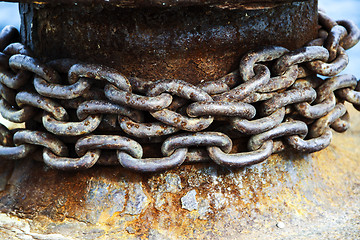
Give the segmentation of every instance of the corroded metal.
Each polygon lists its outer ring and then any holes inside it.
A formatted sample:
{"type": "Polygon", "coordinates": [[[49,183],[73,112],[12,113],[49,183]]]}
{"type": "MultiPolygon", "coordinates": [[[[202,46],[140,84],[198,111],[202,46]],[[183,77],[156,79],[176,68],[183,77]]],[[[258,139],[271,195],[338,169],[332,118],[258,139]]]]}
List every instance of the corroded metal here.
{"type": "MultiPolygon", "coordinates": [[[[231,140],[218,134],[199,133],[187,133],[164,142],[163,149],[165,158],[152,155],[164,139],[144,135],[139,138],[149,139],[142,150],[150,156],[134,156],[121,146],[128,144],[125,138],[120,141],[117,135],[108,139],[104,136],[86,136],[77,141],[80,137],[59,136],[60,140],[75,147],[81,157],[60,157],[46,147],[42,154],[47,164],[53,168],[72,170],[92,167],[97,161],[109,165],[119,161],[125,167],[136,170],[154,171],[179,166],[175,169],[155,174],[138,174],[118,166],[108,167],[94,167],[88,170],[69,173],[50,169],[39,163],[26,159],[18,161],[16,165],[12,162],[0,162],[0,179],[7,184],[0,193],[0,210],[25,218],[27,222],[15,223],[1,215],[0,221],[5,233],[10,229],[18,234],[43,238],[63,239],[70,238],[148,238],[163,239],[172,238],[233,239],[241,237],[249,239],[270,237],[281,239],[288,236],[295,238],[316,236],[320,233],[334,237],[339,233],[339,224],[343,229],[342,237],[357,235],[356,222],[358,218],[358,154],[355,142],[346,143],[336,135],[330,149],[310,155],[289,151],[270,156],[277,149],[281,149],[285,146],[271,139],[285,134],[284,144],[288,144],[299,151],[318,151],[329,145],[331,137],[330,126],[338,132],[348,128],[348,115],[330,114],[320,132],[315,127],[312,131],[320,133],[315,139],[304,138],[307,121],[298,118],[279,125],[292,112],[292,108],[279,106],[271,115],[255,120],[236,118],[229,122],[241,132],[244,120],[250,130],[259,123],[262,131],[250,135],[268,131],[256,146],[257,150],[248,153],[241,147],[247,143],[242,139],[234,139],[233,151],[229,153],[231,140]],[[200,162],[210,156],[221,165],[241,167],[240,169],[218,167],[212,164],[179,165],[185,161],[200,162]],[[293,131],[283,125],[301,126],[293,131]],[[117,153],[107,152],[103,148],[117,149],[117,153]],[[260,164],[250,167],[243,166],[255,163],[260,164]],[[323,218],[326,225],[318,224],[323,218]]],[[[74,126],[74,121],[85,120],[80,125],[88,126],[87,118],[99,113],[104,116],[101,125],[105,125],[105,119],[114,129],[119,130],[115,117],[107,114],[117,114],[122,130],[130,126],[134,129],[144,125],[150,129],[165,129],[167,125],[153,127],[154,123],[146,123],[149,117],[127,110],[108,102],[105,95],[100,91],[104,84],[100,81],[90,81],[97,88],[86,91],[79,99],[58,101],[76,109],[79,119],[74,119],[75,114],[73,110],[69,122],[63,125],[48,114],[44,115],[46,124],[52,122],[68,128],[74,126]]],[[[286,71],[283,75],[270,78],[269,73],[263,88],[269,87],[271,92],[250,93],[243,101],[257,105],[256,101],[272,99],[274,91],[287,89],[294,83],[294,91],[299,93],[319,86],[317,79],[295,82],[292,76],[297,74],[300,68],[292,67],[291,71],[286,71]],[[266,86],[271,81],[276,84],[286,78],[285,74],[291,78],[287,84],[266,86]]],[[[210,94],[223,94],[240,85],[251,86],[251,82],[239,80],[239,72],[235,71],[217,81],[216,85],[222,88],[217,91],[205,82],[194,86],[210,94]]],[[[179,100],[174,96],[168,109],[184,117],[188,111],[186,106],[194,100],[195,107],[200,98],[205,106],[210,106],[213,99],[200,96],[187,96],[191,101],[179,100]]],[[[128,82],[137,94],[145,95],[152,86],[148,82],[129,77],[128,82]]],[[[150,74],[181,75],[187,75],[191,83],[191,74],[198,75],[201,70],[191,72],[191,68],[180,73],[160,72],[153,65],[154,73],[141,73],[149,80],[155,80],[150,74]]],[[[281,7],[282,1],[261,6],[245,4],[240,8],[252,14],[266,6],[272,9],[281,7]]],[[[94,68],[89,72],[78,72],[71,84],[83,76],[107,81],[94,68]]],[[[359,90],[352,86],[344,85],[340,97],[344,99],[350,99],[359,90]]],[[[13,141],[19,144],[26,140],[39,144],[39,139],[19,134],[13,141]]],[[[162,3],[183,5],[196,1],[155,1],[148,1],[145,5],[162,3]]],[[[48,11],[51,6],[37,5],[28,13],[27,17],[42,9],[48,11]]],[[[122,79],[118,87],[125,91],[130,90],[126,81],[122,79]]],[[[34,52],[45,61],[56,57],[39,54],[43,50],[34,52]]],[[[251,111],[244,115],[252,119],[254,115],[249,108],[244,108],[238,112],[251,111]]],[[[109,60],[109,55],[99,56],[95,62],[109,60]]],[[[204,80],[212,80],[212,73],[206,72],[204,80]]],[[[224,116],[217,116],[215,121],[225,121],[224,116]]],[[[26,35],[41,34],[41,29],[36,33],[22,32],[26,35]]],[[[306,1],[287,6],[303,6],[306,1]]],[[[211,3],[211,1],[199,1],[195,4],[211,3]]],[[[207,112],[216,111],[216,104],[207,112]]],[[[307,75],[306,69],[301,67],[302,74],[307,75]]],[[[220,7],[231,7],[230,2],[220,7]]],[[[337,22],[329,21],[333,28],[337,22]]],[[[202,115],[196,110],[193,116],[202,115]]],[[[197,59],[196,53],[188,55],[197,59]]],[[[3,132],[7,140],[8,131],[3,132]]],[[[238,10],[239,5],[231,5],[238,10]]],[[[222,65],[218,63],[220,73],[222,65]]],[[[32,44],[39,44],[31,39],[32,44]]],[[[236,68],[229,67],[229,72],[236,68]]]]}
{"type": "MultiPolygon", "coordinates": [[[[30,134],[25,143],[43,146],[43,160],[52,167],[64,170],[91,168],[100,158],[102,149],[116,149],[118,162],[124,167],[143,172],[160,171],[179,166],[187,160],[191,162],[191,157],[200,160],[209,158],[221,166],[239,167],[264,161],[273,153],[277,153],[286,149],[285,141],[295,150],[312,152],[321,150],[330,144],[331,136],[328,132],[330,127],[339,132],[345,132],[349,127],[349,117],[342,103],[344,99],[335,95],[335,91],[340,90],[340,95],[354,102],[351,98],[343,95],[354,93],[342,89],[356,89],[357,79],[351,75],[341,75],[326,79],[322,82],[316,77],[309,77],[298,79],[300,64],[316,64],[320,61],[329,65],[334,65],[338,58],[334,52],[343,51],[342,39],[349,36],[345,28],[328,19],[332,26],[328,31],[323,32],[307,46],[292,50],[276,46],[265,47],[249,52],[242,57],[238,70],[216,81],[210,81],[211,84],[222,88],[213,95],[209,95],[203,88],[213,93],[212,85],[200,84],[194,85],[186,81],[175,79],[162,79],[154,82],[138,78],[128,78],[116,69],[97,64],[79,63],[74,60],[53,60],[48,65],[31,56],[20,54],[15,51],[7,58],[8,64],[4,63],[3,72],[7,66],[14,72],[23,71],[35,75],[33,83],[36,92],[3,88],[3,94],[11,103],[2,98],[1,114],[9,120],[20,120],[29,121],[34,109],[44,110],[34,117],[39,121],[42,113],[42,128],[58,136],[71,136],[71,143],[75,143],[75,151],[80,158],[74,157],[71,153],[54,155],[54,140],[50,137],[42,138],[45,143],[30,134]],[[142,158],[143,146],[136,141],[162,143],[162,157],[142,158]],[[233,150],[233,140],[248,134],[248,152],[233,150]],[[76,116],[68,114],[67,110],[58,103],[56,99],[67,99],[75,101],[74,106],[68,105],[69,111],[76,110],[76,116]],[[200,151],[188,151],[192,148],[206,147],[207,156],[200,151]],[[225,138],[229,147],[224,150],[218,147],[225,138]],[[128,149],[134,148],[134,143],[141,150],[141,154],[136,154],[128,149]],[[63,85],[61,74],[54,69],[59,70],[71,85],[63,85]],[[230,139],[224,132],[229,132],[226,128],[233,132],[234,139],[230,139]],[[146,122],[150,115],[159,122],[146,122]],[[120,130],[131,136],[139,139],[126,138],[120,130]],[[196,132],[178,134],[177,131],[196,132]],[[23,109],[13,111],[11,101],[15,108],[23,109]],[[111,132],[113,135],[104,135],[103,132],[111,132]],[[24,106],[32,106],[26,112],[24,106]],[[316,99],[316,105],[309,105],[316,99]],[[79,82],[80,89],[74,87],[79,82]],[[230,122],[230,126],[220,126],[230,122]],[[317,44],[324,44],[324,46],[312,46],[317,44]],[[85,89],[80,86],[85,82],[85,89]],[[214,127],[217,132],[210,132],[214,127]]],[[[353,27],[350,37],[357,41],[353,34],[360,30],[353,27]]],[[[320,63],[314,73],[324,70],[320,63]]],[[[4,32],[3,39],[5,43],[9,38],[4,32]]],[[[19,158],[28,157],[23,153],[19,153],[19,158]]],[[[6,153],[9,147],[4,145],[3,153],[6,153]]],[[[319,20],[326,18],[323,13],[319,20]]]]}
{"type": "Polygon", "coordinates": [[[49,4],[20,4],[20,11],[22,15],[21,31],[23,40],[42,61],[64,58],[73,58],[85,62],[102,64],[116,69],[126,76],[134,76],[148,80],[155,81],[159,79],[180,79],[195,84],[205,81],[216,80],[237,68],[241,55],[258,47],[260,41],[264,45],[277,45],[293,50],[302,46],[317,35],[317,4],[316,0],[300,1],[292,1],[288,0],[280,1],[235,1],[208,1],[209,5],[204,5],[205,1],[136,1],[132,3],[128,1],[102,1],[85,4],[79,2],[71,7],[49,4]],[[121,4],[135,6],[132,8],[122,8],[121,4]],[[160,8],[145,6],[162,6],[160,8]],[[168,7],[172,5],[178,5],[178,7],[168,7]]]}

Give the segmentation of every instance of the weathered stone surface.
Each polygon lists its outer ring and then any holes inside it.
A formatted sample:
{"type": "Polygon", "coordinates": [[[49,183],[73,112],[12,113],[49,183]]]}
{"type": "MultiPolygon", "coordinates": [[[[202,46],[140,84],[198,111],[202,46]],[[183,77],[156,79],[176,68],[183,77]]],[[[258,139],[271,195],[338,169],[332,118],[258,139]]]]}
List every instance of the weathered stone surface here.
{"type": "Polygon", "coordinates": [[[193,189],[187,193],[181,198],[182,208],[183,208],[189,211],[198,210],[198,202],[196,198],[196,194],[197,194],[195,190],[193,189]]]}

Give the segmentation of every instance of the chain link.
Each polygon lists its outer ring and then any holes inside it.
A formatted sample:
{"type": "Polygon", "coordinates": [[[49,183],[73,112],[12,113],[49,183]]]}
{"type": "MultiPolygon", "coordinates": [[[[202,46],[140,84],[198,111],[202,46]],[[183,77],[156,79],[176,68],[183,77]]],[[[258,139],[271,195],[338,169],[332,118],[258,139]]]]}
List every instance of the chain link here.
{"type": "Polygon", "coordinates": [[[348,20],[334,21],[319,11],[319,36],[305,46],[293,51],[277,46],[264,47],[243,55],[238,69],[215,81],[201,83],[196,86],[181,80],[166,79],[153,82],[133,77],[127,78],[118,71],[104,66],[79,62],[72,59],[58,59],[45,64],[35,58],[27,47],[18,42],[19,34],[14,27],[5,27],[0,33],[0,113],[5,119],[19,123],[25,123],[26,128],[10,131],[0,124],[0,158],[16,160],[41,152],[40,157],[50,167],[63,170],[87,169],[97,163],[107,165],[120,164],[124,167],[137,171],[150,172],[173,168],[185,163],[203,162],[210,160],[222,166],[241,167],[262,162],[272,154],[288,148],[308,153],[322,150],[330,144],[332,136],[331,128],[338,132],[345,132],[349,127],[349,116],[343,102],[348,101],[360,110],[360,85],[353,75],[337,75],[348,65],[348,57],[345,50],[354,46],[360,39],[360,30],[353,22],[348,20]],[[162,156],[148,158],[147,153],[150,142],[162,147],[149,152],[161,152],[162,156]],[[246,141],[249,152],[237,152],[240,148],[232,142],[237,138],[246,141]],[[317,74],[330,77],[323,80],[317,74]]]}

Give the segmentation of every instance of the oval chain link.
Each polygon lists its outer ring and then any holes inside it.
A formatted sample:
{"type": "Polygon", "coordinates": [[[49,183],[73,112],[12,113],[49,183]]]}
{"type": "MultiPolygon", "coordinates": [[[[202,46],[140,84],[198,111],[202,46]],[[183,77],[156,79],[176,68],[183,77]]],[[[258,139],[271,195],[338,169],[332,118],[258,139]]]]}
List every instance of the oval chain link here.
{"type": "Polygon", "coordinates": [[[345,20],[335,22],[319,11],[320,36],[299,49],[291,51],[279,46],[271,46],[247,53],[241,59],[239,68],[217,80],[202,83],[196,86],[180,80],[161,80],[154,82],[134,77],[127,78],[117,70],[100,65],[83,63],[70,59],[58,59],[45,64],[33,57],[32,52],[18,41],[19,33],[13,27],[6,27],[0,34],[0,112],[3,117],[13,122],[24,123],[31,129],[17,129],[14,134],[0,124],[0,159],[18,159],[26,157],[37,149],[42,152],[42,160],[52,168],[64,170],[87,169],[97,163],[106,165],[119,164],[128,169],[146,172],[161,171],[176,167],[186,162],[190,163],[211,160],[222,166],[241,167],[259,163],[265,160],[273,153],[283,150],[287,146],[299,152],[313,152],[322,150],[330,144],[332,136],[331,128],[341,133],[349,128],[349,116],[342,102],[349,101],[360,111],[360,85],[353,75],[338,75],[347,65],[348,57],[344,50],[353,47],[360,39],[360,30],[353,22],[345,20]],[[143,148],[140,143],[162,143],[161,152],[163,157],[143,158],[143,148]],[[230,136],[247,139],[249,152],[234,152],[230,136]],[[78,156],[73,156],[68,147],[73,145],[78,156]],[[331,76],[323,81],[315,75],[331,76]],[[37,92],[30,91],[30,83],[37,92]],[[98,79],[104,83],[94,84],[98,79]],[[60,78],[65,74],[67,79],[60,78]]]}

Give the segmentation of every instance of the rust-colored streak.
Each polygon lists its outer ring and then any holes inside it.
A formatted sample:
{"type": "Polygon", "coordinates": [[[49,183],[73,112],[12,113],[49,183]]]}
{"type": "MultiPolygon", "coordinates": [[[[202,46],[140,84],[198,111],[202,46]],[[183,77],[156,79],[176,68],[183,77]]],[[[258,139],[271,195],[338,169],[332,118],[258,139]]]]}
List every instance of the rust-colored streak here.
{"type": "Polygon", "coordinates": [[[97,4],[74,7],[70,7],[47,5],[39,7],[32,4],[21,4],[23,40],[34,49],[37,56],[42,56],[44,61],[59,58],[75,58],[86,62],[99,63],[118,69],[126,76],[134,76],[153,81],[166,78],[179,79],[195,84],[201,81],[208,81],[217,79],[238,68],[240,56],[249,50],[258,47],[260,42],[264,45],[277,45],[292,49],[296,49],[315,37],[317,33],[317,4],[315,0],[282,4],[272,8],[247,10],[242,8],[226,9],[198,6],[170,8],[126,8],[97,4]]]}

